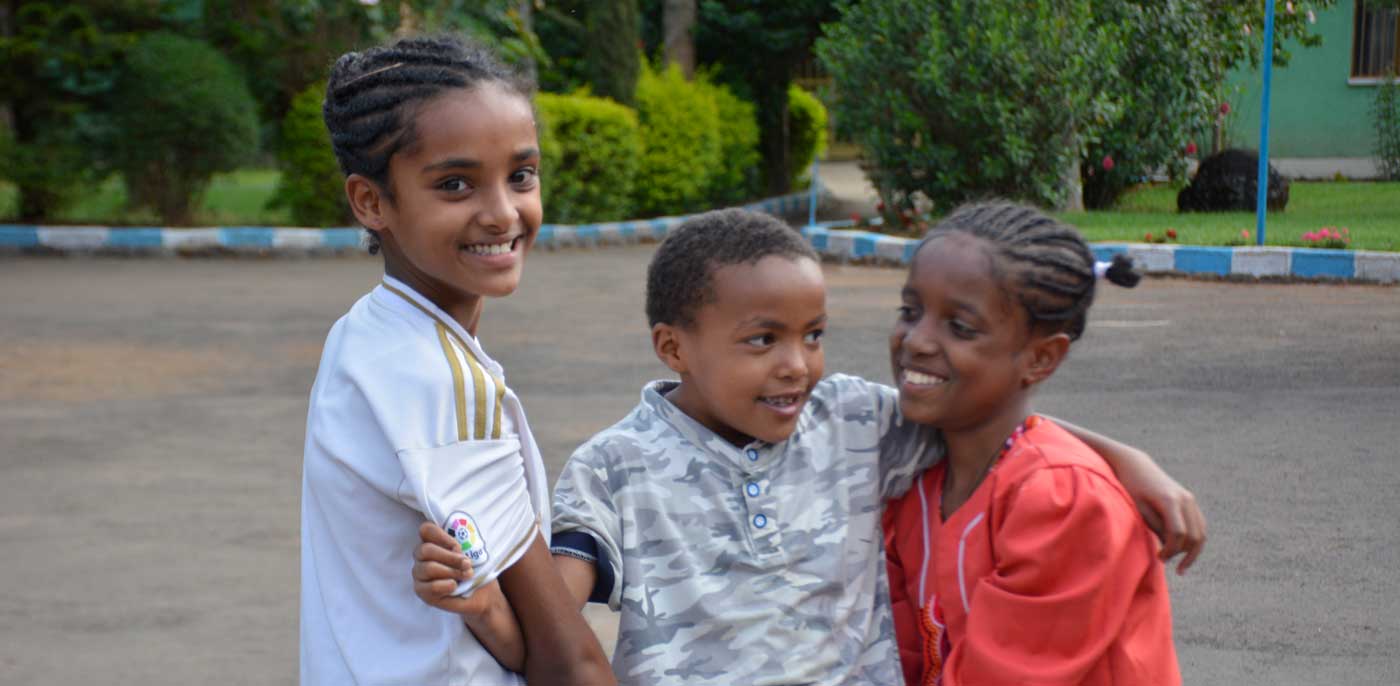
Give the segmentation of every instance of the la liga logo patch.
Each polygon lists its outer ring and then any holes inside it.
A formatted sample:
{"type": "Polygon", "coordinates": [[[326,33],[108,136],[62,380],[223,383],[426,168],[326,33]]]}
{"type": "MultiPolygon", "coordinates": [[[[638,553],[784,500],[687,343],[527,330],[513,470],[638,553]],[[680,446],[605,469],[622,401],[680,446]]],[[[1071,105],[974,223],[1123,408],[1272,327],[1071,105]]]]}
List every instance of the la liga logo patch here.
{"type": "Polygon", "coordinates": [[[490,559],[486,544],[479,527],[473,517],[467,513],[460,511],[455,511],[447,519],[443,526],[446,531],[457,541],[463,554],[467,556],[473,565],[480,565],[485,563],[490,559]]]}

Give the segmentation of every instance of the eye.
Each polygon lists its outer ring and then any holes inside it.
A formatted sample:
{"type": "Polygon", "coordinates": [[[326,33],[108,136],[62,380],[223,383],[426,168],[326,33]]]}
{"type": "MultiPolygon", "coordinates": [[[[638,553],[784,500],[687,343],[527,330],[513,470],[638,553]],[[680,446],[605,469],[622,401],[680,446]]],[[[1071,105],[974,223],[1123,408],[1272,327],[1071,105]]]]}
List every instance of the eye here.
{"type": "Polygon", "coordinates": [[[818,329],[807,333],[803,340],[808,344],[813,345],[819,343],[824,336],[824,329],[818,329]]]}
{"type": "Polygon", "coordinates": [[[522,187],[527,189],[533,186],[538,176],[538,170],[533,167],[527,167],[516,171],[509,177],[509,181],[513,186],[522,187]]]}
{"type": "Polygon", "coordinates": [[[451,193],[461,193],[470,189],[469,183],[462,177],[449,177],[440,181],[436,186],[437,189],[443,191],[451,193]]]}
{"type": "Polygon", "coordinates": [[[907,323],[916,321],[919,315],[915,307],[908,305],[903,305],[897,308],[897,317],[898,321],[907,323]]]}
{"type": "Polygon", "coordinates": [[[764,333],[747,338],[743,340],[744,344],[756,347],[767,347],[773,345],[776,341],[776,337],[770,333],[764,333]]]}
{"type": "Polygon", "coordinates": [[[970,339],[976,336],[978,332],[975,328],[957,319],[950,319],[948,322],[949,329],[953,335],[961,339],[970,339]]]}

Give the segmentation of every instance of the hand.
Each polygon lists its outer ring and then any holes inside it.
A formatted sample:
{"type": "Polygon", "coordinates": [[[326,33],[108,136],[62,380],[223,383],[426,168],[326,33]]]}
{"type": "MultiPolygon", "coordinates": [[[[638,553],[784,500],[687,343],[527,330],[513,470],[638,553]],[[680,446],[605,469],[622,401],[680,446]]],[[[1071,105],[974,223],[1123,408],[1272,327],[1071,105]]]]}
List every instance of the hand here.
{"type": "Polygon", "coordinates": [[[1149,460],[1142,466],[1143,474],[1129,469],[1118,475],[1133,496],[1140,512],[1153,532],[1162,540],[1163,547],[1158,556],[1165,562],[1178,555],[1184,555],[1177,566],[1178,575],[1183,574],[1192,566],[1203,550],[1206,539],[1206,520],[1193,494],[1160,469],[1155,463],[1149,460]]]}
{"type": "Polygon", "coordinates": [[[431,522],[424,522],[419,529],[421,543],[414,551],[414,564],[412,570],[415,594],[427,604],[442,610],[465,616],[480,616],[490,611],[498,600],[503,602],[504,598],[497,583],[493,582],[477,589],[469,597],[456,597],[452,595],[461,581],[469,580],[472,576],[472,567],[467,557],[461,554],[456,540],[443,529],[431,522]]]}

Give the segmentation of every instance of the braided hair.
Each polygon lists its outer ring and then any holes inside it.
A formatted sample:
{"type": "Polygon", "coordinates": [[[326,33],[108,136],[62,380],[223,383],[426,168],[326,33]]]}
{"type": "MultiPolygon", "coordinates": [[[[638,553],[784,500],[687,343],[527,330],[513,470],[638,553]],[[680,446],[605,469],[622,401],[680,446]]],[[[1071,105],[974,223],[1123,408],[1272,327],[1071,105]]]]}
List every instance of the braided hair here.
{"type": "MultiPolygon", "coordinates": [[[[323,105],[323,116],[339,166],[345,175],[358,174],[372,180],[392,202],[393,197],[388,175],[391,156],[413,146],[419,137],[413,121],[422,105],[448,89],[470,89],[484,83],[495,83],[528,99],[534,88],[530,81],[503,65],[488,49],[450,36],[404,38],[387,45],[341,55],[332,68],[323,105]]],[[[378,251],[378,234],[369,229],[369,252],[378,251]]]]}
{"type": "MultiPolygon", "coordinates": [[[[1096,279],[1096,259],[1077,230],[1031,207],[1005,201],[992,201],[961,206],[941,221],[925,237],[918,248],[953,233],[963,233],[983,240],[987,245],[994,273],[1007,293],[1025,309],[1032,330],[1066,334],[1076,341],[1085,330],[1088,311],[1095,295],[1096,279]]],[[[1126,269],[1111,269],[1106,276],[1113,282],[1128,286],[1127,280],[1137,283],[1130,266],[1126,269]]]]}
{"type": "Polygon", "coordinates": [[[687,219],[661,243],[648,268],[645,305],[649,326],[664,323],[685,328],[694,326],[696,313],[703,304],[713,302],[715,297],[713,274],[718,268],[739,264],[755,264],[764,257],[775,256],[796,260],[804,258],[819,262],[819,256],[799,232],[770,215],[741,209],[724,209],[704,213],[687,219]]]}

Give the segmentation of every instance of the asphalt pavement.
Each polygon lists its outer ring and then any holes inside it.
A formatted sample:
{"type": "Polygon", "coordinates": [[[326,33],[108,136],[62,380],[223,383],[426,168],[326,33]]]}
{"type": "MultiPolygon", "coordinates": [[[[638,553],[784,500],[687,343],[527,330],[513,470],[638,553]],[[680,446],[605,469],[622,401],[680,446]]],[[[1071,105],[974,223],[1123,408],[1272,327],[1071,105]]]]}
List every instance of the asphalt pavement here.
{"type": "MultiPolygon", "coordinates": [[[[0,622],[0,684],[283,684],[296,682],[300,468],[307,397],[327,328],[379,278],[376,259],[157,259],[0,257],[0,622]]],[[[1400,288],[1305,284],[1247,284],[1149,278],[1137,290],[1105,290],[1087,334],[1037,399],[1038,408],[1144,448],[1197,493],[1211,522],[1207,554],[1186,577],[1171,576],[1177,646],[1186,683],[1273,686],[1320,683],[1395,686],[1400,678],[1400,288]]],[[[666,371],[652,355],[642,309],[644,270],[653,246],[534,253],[519,293],[488,305],[480,336],[522,398],[553,475],[575,446],[631,409],[644,382],[666,371]]],[[[900,269],[829,265],[828,369],[887,380],[886,338],[904,274],[900,269]]],[[[613,624],[605,609],[591,615],[605,637],[613,624]]]]}

